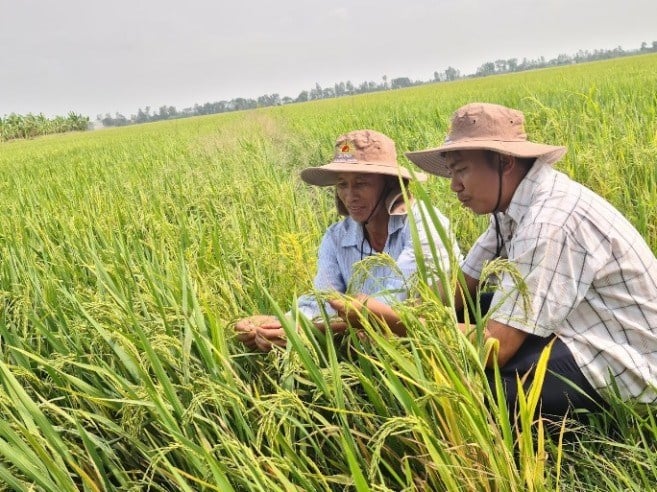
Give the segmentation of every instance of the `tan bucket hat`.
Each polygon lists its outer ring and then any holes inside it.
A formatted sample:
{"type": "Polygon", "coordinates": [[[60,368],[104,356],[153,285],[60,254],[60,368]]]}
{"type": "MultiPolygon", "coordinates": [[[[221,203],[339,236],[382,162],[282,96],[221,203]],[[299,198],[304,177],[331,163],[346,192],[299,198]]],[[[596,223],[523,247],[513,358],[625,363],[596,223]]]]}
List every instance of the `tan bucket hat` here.
{"type": "Polygon", "coordinates": [[[522,158],[542,157],[542,162],[552,165],[562,158],[566,151],[566,147],[536,143],[529,141],[524,128],[524,114],[520,111],[499,105],[486,103],[471,103],[460,108],[453,114],[449,132],[442,146],[425,150],[404,153],[408,159],[427,172],[445,177],[449,177],[445,153],[462,150],[489,150],[522,158]]]}
{"type": "Polygon", "coordinates": [[[401,167],[397,161],[397,155],[394,141],[382,133],[365,129],[350,132],[339,137],[335,144],[335,154],[333,160],[326,165],[304,169],[300,174],[302,179],[309,184],[320,186],[328,186],[336,184],[337,174],[347,172],[380,174],[394,176],[401,176],[402,179],[424,181],[428,178],[422,173],[416,173],[413,177],[408,169],[401,167]]]}

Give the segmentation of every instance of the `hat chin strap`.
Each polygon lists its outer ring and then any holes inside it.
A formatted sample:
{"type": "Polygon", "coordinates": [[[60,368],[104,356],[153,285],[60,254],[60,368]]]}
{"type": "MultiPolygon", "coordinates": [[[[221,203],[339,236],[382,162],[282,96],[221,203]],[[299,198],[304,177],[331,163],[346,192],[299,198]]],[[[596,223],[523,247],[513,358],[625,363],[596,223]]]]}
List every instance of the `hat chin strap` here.
{"type": "MultiPolygon", "coordinates": [[[[367,238],[369,240],[366,227],[369,221],[389,191],[387,181],[375,205],[365,221],[362,223],[363,233],[363,238],[361,242],[360,251],[360,259],[363,260],[363,255],[364,243],[367,238]]],[[[372,253],[372,248],[370,243],[370,252],[368,255],[372,253]]]]}
{"type": "Polygon", "coordinates": [[[498,258],[504,245],[504,240],[500,229],[499,220],[497,214],[500,206],[502,195],[502,164],[498,154],[497,153],[498,161],[498,195],[496,204],[494,208],[493,213],[495,223],[496,235],[496,252],[495,257],[498,258]]]}
{"type": "Polygon", "coordinates": [[[387,183],[386,183],[374,207],[370,213],[367,218],[363,223],[363,226],[366,226],[373,215],[382,201],[388,193],[390,191],[387,183]]]}

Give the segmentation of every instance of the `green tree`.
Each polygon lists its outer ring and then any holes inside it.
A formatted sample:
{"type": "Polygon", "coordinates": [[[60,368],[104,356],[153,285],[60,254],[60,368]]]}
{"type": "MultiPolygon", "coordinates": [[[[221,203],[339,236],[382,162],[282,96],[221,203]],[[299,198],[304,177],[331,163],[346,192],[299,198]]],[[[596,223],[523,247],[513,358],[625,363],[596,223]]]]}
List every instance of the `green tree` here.
{"type": "Polygon", "coordinates": [[[413,85],[411,81],[408,77],[398,77],[400,78],[395,78],[391,80],[390,84],[390,88],[393,89],[397,89],[407,87],[409,87],[413,85]]]}
{"type": "Polygon", "coordinates": [[[445,79],[448,81],[453,81],[459,78],[460,78],[460,71],[455,68],[451,66],[449,66],[445,71],[445,79]]]}
{"type": "Polygon", "coordinates": [[[480,66],[476,71],[476,75],[483,76],[491,75],[495,73],[495,64],[492,62],[487,62],[480,66]]]}

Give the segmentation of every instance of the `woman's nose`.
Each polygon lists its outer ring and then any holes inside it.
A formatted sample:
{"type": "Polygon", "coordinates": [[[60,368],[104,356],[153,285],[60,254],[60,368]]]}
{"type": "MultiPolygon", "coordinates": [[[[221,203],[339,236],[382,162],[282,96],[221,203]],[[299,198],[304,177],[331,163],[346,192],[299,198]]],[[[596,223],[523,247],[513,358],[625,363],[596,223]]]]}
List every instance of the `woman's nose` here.
{"type": "Polygon", "coordinates": [[[353,197],[357,194],[355,188],[351,187],[346,187],[344,191],[345,191],[345,196],[349,198],[353,197]]]}
{"type": "Polygon", "coordinates": [[[451,191],[456,192],[461,191],[463,187],[461,182],[456,178],[452,176],[450,184],[451,191]]]}

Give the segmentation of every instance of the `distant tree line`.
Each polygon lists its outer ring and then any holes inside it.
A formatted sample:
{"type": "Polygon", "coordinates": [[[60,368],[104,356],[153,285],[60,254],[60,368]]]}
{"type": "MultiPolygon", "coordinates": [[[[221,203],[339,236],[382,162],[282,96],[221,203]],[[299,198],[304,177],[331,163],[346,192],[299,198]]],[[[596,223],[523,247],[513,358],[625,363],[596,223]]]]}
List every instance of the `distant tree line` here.
{"type": "Polygon", "coordinates": [[[148,106],[128,118],[121,113],[98,115],[97,120],[105,126],[122,126],[132,124],[250,109],[261,107],[276,106],[385,90],[399,89],[428,83],[453,81],[463,78],[479,77],[507,73],[600,60],[643,53],[657,52],[657,41],[653,41],[650,46],[644,41],[638,50],[624,50],[619,46],[613,49],[588,51],[580,50],[574,55],[560,54],[556,58],[548,60],[541,56],[537,59],[518,58],[502,59],[487,62],[478,67],[474,74],[462,75],[460,70],[450,66],[442,72],[434,72],[432,80],[426,81],[418,80],[414,81],[407,77],[389,79],[385,74],[381,82],[367,81],[355,84],[350,81],[342,81],[327,87],[322,87],[317,82],[313,88],[301,91],[296,98],[282,97],[278,93],[264,95],[255,99],[238,97],[227,101],[209,102],[180,110],[172,106],[162,106],[155,112],[148,106]]]}
{"type": "Polygon", "coordinates": [[[31,138],[42,135],[67,132],[72,131],[84,131],[89,129],[90,125],[90,120],[88,116],[84,116],[70,111],[67,116],[56,116],[52,118],[48,118],[41,113],[36,115],[29,113],[26,115],[20,115],[12,113],[4,117],[0,117],[0,141],[5,141],[14,139],[31,138]]]}
{"type": "MultiPolygon", "coordinates": [[[[172,106],[162,106],[155,112],[148,106],[129,117],[120,113],[97,115],[97,122],[105,126],[120,126],[195,116],[251,109],[261,107],[276,106],[378,91],[399,89],[428,83],[448,82],[464,78],[478,77],[607,59],[643,53],[657,52],[657,40],[650,45],[644,41],[637,50],[624,50],[619,46],[613,49],[588,51],[579,50],[575,55],[560,54],[555,58],[548,60],[541,56],[537,59],[518,58],[502,59],[487,62],[478,67],[474,74],[462,75],[460,70],[450,66],[442,72],[434,72],[432,80],[424,81],[401,77],[390,79],[384,74],[381,82],[367,81],[355,84],[350,81],[342,81],[327,87],[322,87],[317,83],[309,90],[302,90],[295,99],[287,96],[282,97],[277,93],[263,95],[255,99],[238,97],[228,101],[208,102],[180,110],[172,106]]],[[[29,114],[22,116],[13,113],[0,119],[0,141],[21,138],[30,138],[45,134],[87,130],[91,127],[89,117],[70,112],[67,117],[57,116],[50,119],[41,114],[29,114]]]]}
{"type": "Polygon", "coordinates": [[[474,76],[478,77],[511,72],[516,72],[578,63],[594,61],[644,53],[657,52],[657,41],[653,41],[651,47],[644,41],[639,50],[632,50],[626,51],[620,46],[613,49],[588,51],[589,50],[580,50],[574,55],[560,54],[555,58],[547,60],[543,57],[536,59],[530,59],[524,58],[521,62],[516,58],[506,59],[499,59],[493,62],[488,62],[478,67],[474,76]]]}

